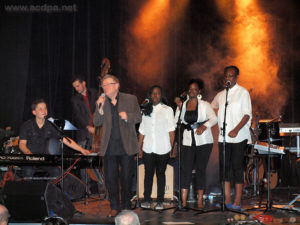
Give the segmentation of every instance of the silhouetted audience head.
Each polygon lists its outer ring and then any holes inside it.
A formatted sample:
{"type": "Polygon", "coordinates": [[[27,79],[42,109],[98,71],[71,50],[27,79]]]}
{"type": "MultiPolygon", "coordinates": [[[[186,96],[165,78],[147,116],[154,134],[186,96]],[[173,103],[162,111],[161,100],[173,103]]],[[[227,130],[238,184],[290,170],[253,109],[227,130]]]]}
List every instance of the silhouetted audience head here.
{"type": "Polygon", "coordinates": [[[5,206],[0,204],[0,225],[4,225],[8,224],[8,220],[10,216],[8,210],[5,206]]]}
{"type": "Polygon", "coordinates": [[[140,225],[140,222],[138,216],[134,211],[128,210],[123,210],[116,216],[115,220],[115,224],[118,225],[140,225]]]}
{"type": "Polygon", "coordinates": [[[44,219],[42,223],[42,225],[68,225],[68,222],[63,219],[64,218],[58,217],[48,217],[44,219]]]}

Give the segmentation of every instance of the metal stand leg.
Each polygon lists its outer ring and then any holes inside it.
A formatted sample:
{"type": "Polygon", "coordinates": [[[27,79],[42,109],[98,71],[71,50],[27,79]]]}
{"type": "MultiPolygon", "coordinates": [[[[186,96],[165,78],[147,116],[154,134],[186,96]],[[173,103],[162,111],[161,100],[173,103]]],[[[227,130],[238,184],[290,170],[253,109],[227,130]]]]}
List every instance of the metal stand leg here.
{"type": "Polygon", "coordinates": [[[88,205],[88,196],[89,198],[88,189],[88,178],[87,169],[85,169],[85,200],[84,204],[87,205],[88,205]]]}
{"type": "Polygon", "coordinates": [[[289,208],[291,205],[292,207],[292,204],[298,200],[299,198],[300,200],[300,194],[294,198],[291,202],[284,207],[284,209],[290,209],[300,212],[300,208],[293,207],[289,208]]]}

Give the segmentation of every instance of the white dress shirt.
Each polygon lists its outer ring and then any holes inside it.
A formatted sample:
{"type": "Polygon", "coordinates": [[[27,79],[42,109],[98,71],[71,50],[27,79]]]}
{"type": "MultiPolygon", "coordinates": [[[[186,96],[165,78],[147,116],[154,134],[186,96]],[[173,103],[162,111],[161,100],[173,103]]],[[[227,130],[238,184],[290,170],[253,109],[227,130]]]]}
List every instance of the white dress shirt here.
{"type": "MultiPolygon", "coordinates": [[[[247,138],[249,144],[251,142],[250,125],[251,127],[252,110],[251,101],[249,93],[246,89],[237,84],[228,90],[228,103],[226,115],[226,142],[231,143],[237,143],[241,142],[247,138]],[[232,138],[228,136],[228,133],[236,127],[240,122],[245,115],[249,115],[249,119],[247,123],[243,126],[236,137],[232,138]]],[[[219,136],[219,142],[223,142],[223,137],[221,128],[223,128],[224,117],[226,94],[226,89],[218,93],[215,97],[211,104],[213,108],[218,109],[218,114],[219,136]]]]}
{"type": "MultiPolygon", "coordinates": [[[[197,123],[200,122],[204,122],[202,121],[209,120],[204,124],[207,128],[201,135],[197,135],[196,133],[196,129],[193,130],[195,139],[196,146],[213,143],[213,138],[211,130],[211,127],[215,125],[217,122],[217,118],[211,106],[208,102],[201,100],[201,95],[200,95],[196,98],[198,98],[198,114],[197,123]]],[[[183,137],[182,144],[185,146],[191,146],[192,144],[192,138],[191,131],[185,129],[183,133],[183,137]]],[[[184,120],[184,116],[186,111],[186,104],[188,100],[187,100],[182,104],[181,121],[182,123],[186,124],[188,123],[184,120]]],[[[180,111],[178,107],[175,114],[175,118],[176,124],[178,119],[180,111]]]]}
{"type": "Polygon", "coordinates": [[[171,148],[170,137],[168,133],[175,130],[174,115],[172,108],[166,105],[160,103],[153,107],[153,112],[148,116],[142,115],[142,121],[139,128],[139,132],[144,135],[143,146],[142,148],[145,153],[154,153],[160,155],[166,154],[166,153],[170,152],[171,148]]]}

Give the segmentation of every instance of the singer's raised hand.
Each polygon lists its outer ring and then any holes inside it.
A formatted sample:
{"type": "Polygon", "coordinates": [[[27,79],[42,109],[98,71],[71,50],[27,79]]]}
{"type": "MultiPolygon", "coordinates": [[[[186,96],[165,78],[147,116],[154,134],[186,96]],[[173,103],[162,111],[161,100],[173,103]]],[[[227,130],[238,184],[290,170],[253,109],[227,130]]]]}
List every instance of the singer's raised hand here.
{"type": "Polygon", "coordinates": [[[101,110],[105,102],[105,95],[101,95],[101,97],[100,95],[96,102],[97,106],[98,106],[99,112],[101,115],[101,110]]]}

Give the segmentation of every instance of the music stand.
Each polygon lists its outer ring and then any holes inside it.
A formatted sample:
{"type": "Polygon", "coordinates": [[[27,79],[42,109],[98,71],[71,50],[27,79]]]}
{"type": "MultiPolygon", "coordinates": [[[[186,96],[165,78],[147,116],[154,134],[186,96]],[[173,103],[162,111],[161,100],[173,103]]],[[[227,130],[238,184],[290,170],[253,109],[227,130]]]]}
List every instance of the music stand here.
{"type": "Polygon", "coordinates": [[[63,138],[64,138],[70,143],[71,143],[70,139],[65,135],[63,131],[66,130],[78,130],[76,127],[67,120],[59,119],[55,119],[51,117],[46,120],[59,132],[61,139],[60,137],[61,147],[61,188],[63,193],[64,191],[64,155],[63,142],[63,138]]]}

